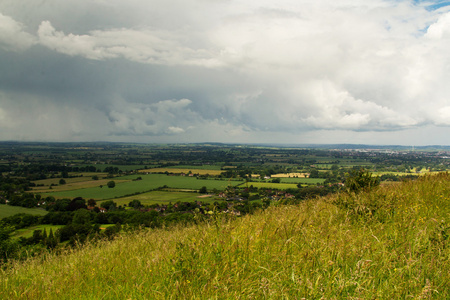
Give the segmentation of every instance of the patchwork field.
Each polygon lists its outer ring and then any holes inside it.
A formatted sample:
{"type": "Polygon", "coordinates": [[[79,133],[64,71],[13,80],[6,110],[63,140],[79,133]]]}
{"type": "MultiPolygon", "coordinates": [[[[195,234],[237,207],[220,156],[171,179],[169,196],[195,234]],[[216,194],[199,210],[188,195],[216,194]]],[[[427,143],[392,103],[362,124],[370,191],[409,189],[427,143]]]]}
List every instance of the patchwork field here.
{"type": "Polygon", "coordinates": [[[213,176],[222,174],[225,171],[214,169],[204,169],[184,168],[174,168],[168,167],[166,168],[158,168],[139,170],[140,173],[163,173],[167,172],[173,174],[180,174],[182,173],[186,174],[190,171],[193,174],[206,175],[208,174],[213,176]]]}
{"type": "MultiPolygon", "coordinates": [[[[153,192],[144,193],[136,195],[115,199],[113,200],[119,205],[127,205],[133,200],[139,200],[142,205],[162,204],[175,203],[179,201],[184,202],[201,201],[207,203],[217,201],[212,197],[205,197],[202,195],[195,192],[179,192],[157,191],[151,191],[153,192]]],[[[102,202],[98,201],[98,205],[102,202]]]]}
{"type": "Polygon", "coordinates": [[[209,165],[180,165],[168,167],[166,168],[179,169],[197,169],[214,170],[221,170],[222,166],[217,164],[215,165],[207,164],[209,165]]]}
{"type": "Polygon", "coordinates": [[[322,184],[325,180],[326,179],[316,178],[294,178],[290,177],[292,178],[281,178],[281,183],[294,183],[311,184],[322,184]]]}
{"type": "Polygon", "coordinates": [[[271,177],[276,178],[290,178],[288,177],[295,178],[295,177],[302,178],[306,178],[310,175],[307,173],[279,173],[281,174],[277,174],[271,175],[271,177]]]}
{"type": "Polygon", "coordinates": [[[103,171],[105,168],[110,167],[117,168],[122,171],[130,171],[134,170],[141,169],[145,168],[145,165],[126,165],[108,164],[77,164],[77,166],[83,167],[90,166],[94,166],[98,169],[103,171]]]}
{"type": "MultiPolygon", "coordinates": [[[[46,185],[32,188],[32,192],[48,193],[55,192],[76,190],[88,188],[98,187],[101,185],[106,186],[109,181],[114,180],[116,183],[125,182],[129,180],[113,179],[105,179],[93,180],[90,178],[84,177],[84,181],[81,176],[80,178],[70,178],[66,179],[66,184],[59,185],[58,183],[60,179],[46,179],[45,181],[50,183],[46,185]],[[51,183],[56,184],[50,188],[51,183]]],[[[42,184],[43,179],[42,181],[35,181],[42,184]]]]}
{"type": "Polygon", "coordinates": [[[116,185],[114,188],[109,188],[104,185],[101,189],[99,186],[74,190],[53,192],[43,194],[43,196],[52,196],[56,198],[69,198],[82,197],[86,199],[93,199],[100,200],[117,198],[153,190],[165,186],[171,188],[180,189],[197,190],[204,186],[209,190],[215,189],[220,190],[224,190],[230,183],[233,187],[243,182],[241,181],[211,180],[206,180],[196,179],[195,177],[181,176],[170,176],[163,174],[151,174],[143,175],[134,175],[119,177],[115,179],[116,185]],[[142,180],[132,181],[138,177],[142,177],[142,180]]]}
{"type": "MultiPolygon", "coordinates": [[[[292,188],[293,189],[297,188],[297,184],[283,183],[260,182],[248,182],[248,186],[252,186],[251,185],[256,188],[261,188],[274,189],[283,190],[292,188]]],[[[247,185],[247,183],[242,183],[244,184],[240,184],[239,187],[246,187],[247,185]]]]}

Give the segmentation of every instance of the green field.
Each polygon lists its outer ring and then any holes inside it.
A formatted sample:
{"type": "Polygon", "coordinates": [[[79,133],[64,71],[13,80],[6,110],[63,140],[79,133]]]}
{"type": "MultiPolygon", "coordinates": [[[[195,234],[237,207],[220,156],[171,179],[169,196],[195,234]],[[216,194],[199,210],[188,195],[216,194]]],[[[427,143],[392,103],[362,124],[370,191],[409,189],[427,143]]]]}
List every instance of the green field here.
{"type": "Polygon", "coordinates": [[[184,173],[186,174],[190,172],[193,174],[206,175],[213,175],[213,176],[222,174],[224,171],[220,170],[206,169],[197,169],[191,168],[187,169],[183,168],[178,168],[172,167],[174,168],[157,168],[140,170],[139,172],[142,173],[166,173],[179,174],[184,173]]]}
{"type": "Polygon", "coordinates": [[[117,167],[119,170],[124,171],[130,171],[134,170],[141,169],[145,168],[145,165],[125,165],[107,164],[79,164],[81,165],[76,165],[80,167],[93,166],[102,171],[106,168],[109,167],[117,167]]]}
{"type": "Polygon", "coordinates": [[[13,206],[2,204],[0,204],[0,219],[3,218],[11,216],[16,214],[23,213],[35,215],[43,215],[48,214],[46,213],[48,212],[43,209],[37,208],[26,208],[17,206],[13,206]]]}
{"type": "MultiPolygon", "coordinates": [[[[133,200],[139,200],[143,205],[162,204],[175,203],[179,201],[184,202],[201,201],[207,203],[217,201],[212,197],[200,197],[203,195],[193,192],[179,192],[157,191],[151,191],[153,192],[144,193],[132,196],[115,199],[113,200],[119,205],[127,205],[133,200]]],[[[100,205],[101,201],[97,204],[100,205]]]]}
{"type": "Polygon", "coordinates": [[[297,184],[285,183],[281,183],[261,182],[248,182],[248,184],[246,182],[238,186],[242,188],[243,188],[247,186],[252,186],[256,188],[275,189],[281,190],[290,189],[295,189],[297,188],[297,184]]]}
{"type": "Polygon", "coordinates": [[[221,165],[178,165],[174,166],[170,166],[166,168],[184,169],[196,169],[213,170],[221,170],[221,165]]]}
{"type": "Polygon", "coordinates": [[[44,185],[42,186],[37,186],[32,188],[32,192],[43,192],[41,193],[49,192],[66,191],[71,190],[75,190],[83,188],[95,187],[101,185],[105,185],[112,179],[106,179],[107,173],[84,173],[87,174],[94,174],[80,177],[69,178],[65,178],[66,184],[59,184],[60,178],[51,178],[42,180],[32,181],[37,185],[44,185]],[[99,180],[93,180],[91,176],[98,175],[99,180]],[[50,188],[51,184],[53,186],[50,188]]]}
{"type": "Polygon", "coordinates": [[[51,228],[54,234],[57,229],[58,229],[65,226],[63,225],[45,225],[41,224],[41,225],[32,226],[27,228],[19,229],[13,232],[12,237],[15,238],[19,238],[21,237],[28,238],[32,236],[34,231],[36,230],[40,230],[44,231],[44,228],[46,231],[48,235],[50,231],[51,228]]]}
{"type": "Polygon", "coordinates": [[[97,187],[66,191],[46,193],[42,196],[52,196],[56,198],[69,198],[82,197],[86,199],[94,199],[99,200],[117,198],[153,190],[165,186],[171,188],[182,189],[197,190],[204,186],[206,186],[208,190],[216,189],[221,190],[225,189],[229,184],[235,186],[242,183],[242,181],[210,180],[201,180],[194,177],[182,176],[169,176],[162,174],[149,174],[147,175],[132,175],[114,178],[115,181],[136,179],[136,178],[141,176],[142,180],[134,181],[118,182],[114,188],[109,188],[103,185],[103,188],[97,187]]]}
{"type": "Polygon", "coordinates": [[[326,179],[316,178],[294,178],[290,177],[292,178],[279,178],[281,179],[281,183],[295,183],[310,184],[314,184],[312,185],[318,184],[322,184],[325,180],[326,179]]]}

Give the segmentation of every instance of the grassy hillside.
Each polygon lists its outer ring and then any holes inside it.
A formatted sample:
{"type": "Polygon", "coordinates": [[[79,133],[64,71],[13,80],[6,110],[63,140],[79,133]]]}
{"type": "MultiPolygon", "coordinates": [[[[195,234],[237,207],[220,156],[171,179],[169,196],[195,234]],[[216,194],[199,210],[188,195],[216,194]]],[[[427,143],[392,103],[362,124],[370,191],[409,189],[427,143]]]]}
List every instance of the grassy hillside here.
{"type": "Polygon", "coordinates": [[[3,218],[11,216],[16,214],[23,213],[35,215],[43,215],[48,214],[46,213],[48,212],[43,209],[39,208],[26,208],[17,206],[13,206],[2,204],[0,204],[0,219],[3,218]]]}
{"type": "Polygon", "coordinates": [[[416,181],[381,187],[371,192],[354,195],[342,194],[305,202],[297,206],[275,206],[254,215],[236,219],[226,219],[220,216],[206,224],[193,225],[123,234],[114,240],[91,244],[79,250],[72,250],[60,256],[49,255],[23,263],[18,263],[0,273],[0,299],[227,299],[352,299],[450,299],[450,175],[442,174],[435,176],[425,176],[416,181]]]}

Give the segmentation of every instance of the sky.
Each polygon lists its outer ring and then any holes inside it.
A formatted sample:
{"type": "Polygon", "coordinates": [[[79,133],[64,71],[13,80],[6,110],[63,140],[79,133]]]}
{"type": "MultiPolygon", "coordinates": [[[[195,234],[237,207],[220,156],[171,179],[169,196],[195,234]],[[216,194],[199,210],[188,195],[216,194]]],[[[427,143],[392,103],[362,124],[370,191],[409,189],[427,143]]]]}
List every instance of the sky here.
{"type": "Polygon", "coordinates": [[[126,0],[1,0],[0,5],[0,140],[65,142],[99,141],[153,143],[189,143],[194,142],[320,144],[450,145],[450,1],[362,0],[126,0]]]}

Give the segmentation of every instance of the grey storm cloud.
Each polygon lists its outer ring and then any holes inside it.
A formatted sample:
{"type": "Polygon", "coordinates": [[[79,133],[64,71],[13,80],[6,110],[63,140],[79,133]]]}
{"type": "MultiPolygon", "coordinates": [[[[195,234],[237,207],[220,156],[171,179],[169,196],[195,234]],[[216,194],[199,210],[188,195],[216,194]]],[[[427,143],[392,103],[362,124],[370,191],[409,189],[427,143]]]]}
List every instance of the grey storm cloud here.
{"type": "Polygon", "coordinates": [[[200,0],[170,1],[144,0],[43,1],[38,4],[22,1],[4,0],[0,5],[0,139],[41,140],[98,140],[150,142],[155,141],[306,142],[425,143],[448,144],[450,140],[445,134],[450,125],[450,53],[450,11],[446,5],[432,6],[437,2],[372,0],[363,2],[349,0],[253,1],[200,0]]]}

